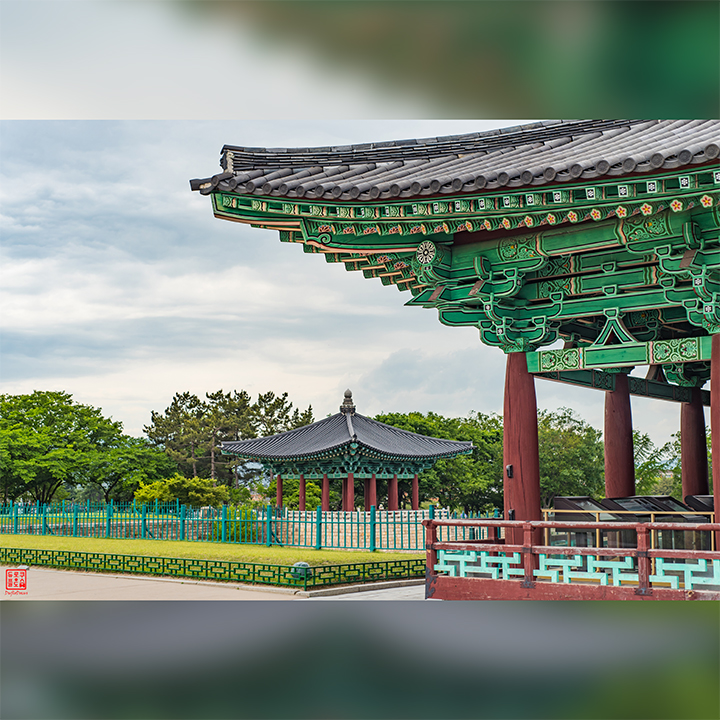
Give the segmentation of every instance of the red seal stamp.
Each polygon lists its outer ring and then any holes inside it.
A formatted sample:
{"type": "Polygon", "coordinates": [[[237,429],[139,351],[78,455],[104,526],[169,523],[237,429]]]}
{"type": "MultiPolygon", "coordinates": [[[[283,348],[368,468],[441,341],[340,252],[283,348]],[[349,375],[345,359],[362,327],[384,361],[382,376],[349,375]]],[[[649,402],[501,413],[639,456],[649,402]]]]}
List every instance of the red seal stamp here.
{"type": "Polygon", "coordinates": [[[5,594],[15,595],[16,594],[27,594],[27,568],[7,568],[5,575],[5,594]]]}

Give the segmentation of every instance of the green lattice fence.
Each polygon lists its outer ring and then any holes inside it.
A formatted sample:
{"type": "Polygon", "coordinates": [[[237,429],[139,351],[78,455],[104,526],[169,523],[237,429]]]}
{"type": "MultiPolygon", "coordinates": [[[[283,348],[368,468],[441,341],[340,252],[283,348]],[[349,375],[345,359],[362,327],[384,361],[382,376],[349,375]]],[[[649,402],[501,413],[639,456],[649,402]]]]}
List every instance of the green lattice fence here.
{"type": "MultiPolygon", "coordinates": [[[[106,505],[77,504],[33,505],[10,504],[0,507],[0,533],[109,538],[202,541],[351,550],[424,551],[424,529],[421,522],[429,517],[446,518],[455,516],[441,509],[387,511],[349,512],[296,511],[285,508],[192,508],[173,503],[136,504],[132,503],[116,504],[112,502],[106,505]]],[[[441,529],[447,540],[474,540],[476,529],[454,528],[441,529]]],[[[470,514],[470,518],[490,517],[488,515],[470,514]]]]}

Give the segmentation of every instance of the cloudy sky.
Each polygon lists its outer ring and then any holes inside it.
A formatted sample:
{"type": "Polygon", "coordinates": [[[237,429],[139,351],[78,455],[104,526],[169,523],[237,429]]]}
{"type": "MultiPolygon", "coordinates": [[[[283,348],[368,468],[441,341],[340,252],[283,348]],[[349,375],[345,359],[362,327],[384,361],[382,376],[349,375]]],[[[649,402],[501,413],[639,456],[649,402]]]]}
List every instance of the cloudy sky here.
{"type": "MultiPolygon", "coordinates": [[[[246,121],[224,122],[168,121],[5,121],[2,127],[2,392],[19,393],[40,389],[62,389],[123,421],[128,431],[139,434],[151,411],[165,409],[175,392],[189,390],[200,395],[215,389],[288,392],[296,406],[312,405],[318,418],[336,410],[346,386],[352,389],[360,412],[428,410],[450,415],[501,411],[504,357],[499,350],[482,346],[474,329],[442,327],[434,311],[404,307],[405,294],[279,241],[277,233],[213,219],[209,198],[190,192],[188,179],[214,174],[222,143],[268,146],[324,145],[468,131],[503,123],[468,121],[246,121]]],[[[601,424],[602,395],[538,380],[538,396],[542,407],[569,405],[594,424],[601,424]]],[[[677,407],[660,403],[635,403],[638,428],[660,438],[675,430],[677,407]]]]}
{"type": "MultiPolygon", "coordinates": [[[[433,411],[448,415],[502,411],[504,355],[481,344],[474,329],[442,327],[434,311],[403,307],[407,295],[278,241],[277,233],[213,219],[209,199],[189,190],[188,179],[215,174],[222,144],[277,147],[342,144],[459,133],[517,124],[518,120],[372,120],[356,118],[431,117],[436,107],[429,96],[400,88],[390,94],[359,72],[337,72],[298,50],[274,46],[272,54],[254,34],[207,20],[191,23],[169,3],[3,1],[0,53],[4,121],[0,127],[1,296],[0,392],[64,390],[123,422],[128,433],[140,434],[152,411],[166,408],[175,392],[244,389],[251,393],[286,390],[297,407],[312,405],[317,418],[336,411],[346,387],[352,388],[359,411],[370,415],[383,411],[433,411]]],[[[597,427],[602,427],[603,394],[538,380],[538,401],[542,408],[571,407],[597,427]]],[[[675,404],[633,400],[636,427],[663,443],[677,430],[679,409],[675,404]]]]}

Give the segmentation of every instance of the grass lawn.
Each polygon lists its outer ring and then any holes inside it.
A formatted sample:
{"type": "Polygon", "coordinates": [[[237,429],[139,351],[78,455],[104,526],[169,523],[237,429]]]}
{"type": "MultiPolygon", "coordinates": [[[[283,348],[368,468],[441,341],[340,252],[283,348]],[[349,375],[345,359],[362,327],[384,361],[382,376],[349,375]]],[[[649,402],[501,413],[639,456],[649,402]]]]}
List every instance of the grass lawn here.
{"type": "Polygon", "coordinates": [[[31,549],[70,550],[84,552],[161,557],[223,560],[280,565],[291,565],[302,560],[312,565],[324,565],[395,560],[407,560],[424,557],[424,553],[373,552],[333,550],[318,550],[302,548],[203,542],[166,541],[158,540],[86,538],[44,536],[40,535],[2,534],[0,538],[0,547],[31,549]]]}

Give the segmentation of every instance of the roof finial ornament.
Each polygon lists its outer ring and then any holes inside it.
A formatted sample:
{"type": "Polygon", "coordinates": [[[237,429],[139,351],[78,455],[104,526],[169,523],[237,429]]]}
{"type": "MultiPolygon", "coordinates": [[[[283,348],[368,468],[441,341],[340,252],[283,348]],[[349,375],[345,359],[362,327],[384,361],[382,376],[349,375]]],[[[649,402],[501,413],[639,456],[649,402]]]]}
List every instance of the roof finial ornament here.
{"type": "Polygon", "coordinates": [[[352,400],[352,394],[351,390],[347,389],[344,393],[344,399],[342,404],[340,407],[340,412],[347,414],[354,414],[356,409],[354,404],[352,400]]]}

